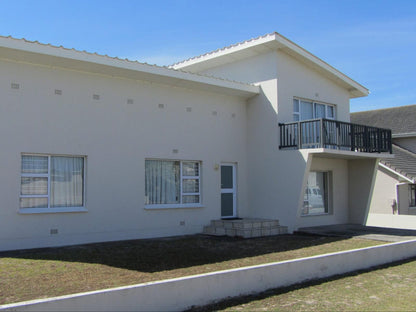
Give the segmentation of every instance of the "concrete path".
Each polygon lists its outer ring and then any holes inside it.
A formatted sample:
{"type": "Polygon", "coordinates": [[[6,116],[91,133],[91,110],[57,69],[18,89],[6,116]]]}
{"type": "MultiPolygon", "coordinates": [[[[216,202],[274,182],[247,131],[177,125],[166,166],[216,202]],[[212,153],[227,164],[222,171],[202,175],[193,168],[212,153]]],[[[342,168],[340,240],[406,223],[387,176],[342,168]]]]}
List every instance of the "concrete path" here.
{"type": "Polygon", "coordinates": [[[416,230],[412,230],[367,226],[352,224],[340,224],[338,225],[334,225],[299,228],[297,232],[298,233],[317,235],[329,236],[348,237],[354,237],[391,242],[396,242],[414,239],[416,239],[416,230]]]}

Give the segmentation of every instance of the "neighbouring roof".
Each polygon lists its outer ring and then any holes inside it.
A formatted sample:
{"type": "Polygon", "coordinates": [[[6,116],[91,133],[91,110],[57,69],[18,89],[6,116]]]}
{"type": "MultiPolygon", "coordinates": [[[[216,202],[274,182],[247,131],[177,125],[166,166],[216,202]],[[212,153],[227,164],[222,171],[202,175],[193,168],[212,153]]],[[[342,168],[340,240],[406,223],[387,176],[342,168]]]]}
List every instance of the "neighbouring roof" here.
{"type": "Polygon", "coordinates": [[[384,159],[380,161],[383,164],[391,169],[397,173],[406,177],[411,180],[414,184],[416,180],[416,154],[398,146],[399,145],[393,144],[393,150],[394,158],[384,159]]]}
{"type": "Polygon", "coordinates": [[[106,75],[165,84],[179,87],[204,90],[207,91],[239,96],[247,98],[260,93],[260,87],[253,85],[199,74],[191,73],[180,70],[123,59],[82,51],[40,43],[36,41],[29,41],[25,39],[17,39],[10,37],[0,36],[0,59],[41,65],[106,75]]]}
{"type": "Polygon", "coordinates": [[[408,106],[403,106],[384,109],[380,109],[360,112],[351,113],[350,119],[352,123],[356,123],[378,127],[391,129],[393,137],[410,136],[416,136],[416,105],[406,105],[408,106]]]}
{"type": "Polygon", "coordinates": [[[275,32],[229,46],[198,56],[171,65],[170,68],[178,69],[182,69],[193,72],[199,72],[203,70],[239,60],[259,54],[275,50],[281,50],[314,69],[330,79],[335,81],[344,87],[349,91],[351,98],[366,96],[370,93],[366,88],[314,55],[288,39],[276,32],[275,32]]]}

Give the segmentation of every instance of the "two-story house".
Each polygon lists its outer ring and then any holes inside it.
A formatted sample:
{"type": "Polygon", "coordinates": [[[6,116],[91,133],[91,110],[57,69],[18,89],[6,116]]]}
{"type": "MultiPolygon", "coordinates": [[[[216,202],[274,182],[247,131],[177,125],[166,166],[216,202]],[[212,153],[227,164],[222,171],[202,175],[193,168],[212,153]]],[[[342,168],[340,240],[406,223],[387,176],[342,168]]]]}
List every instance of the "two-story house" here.
{"type": "Polygon", "coordinates": [[[7,37],[0,37],[1,147],[0,156],[2,160],[0,222],[0,250],[27,248],[200,233],[212,219],[259,218],[277,220],[291,231],[307,226],[365,222],[378,161],[391,156],[391,134],[389,130],[350,124],[349,99],[368,95],[367,89],[299,46],[277,33],[272,33],[175,64],[167,68],[7,37]]]}
{"type": "Polygon", "coordinates": [[[416,105],[403,106],[353,113],[351,115],[351,121],[358,123],[364,123],[375,127],[388,128],[392,130],[392,146],[395,157],[390,159],[383,159],[379,164],[370,206],[370,214],[381,214],[416,215],[416,111],[416,105]]]}

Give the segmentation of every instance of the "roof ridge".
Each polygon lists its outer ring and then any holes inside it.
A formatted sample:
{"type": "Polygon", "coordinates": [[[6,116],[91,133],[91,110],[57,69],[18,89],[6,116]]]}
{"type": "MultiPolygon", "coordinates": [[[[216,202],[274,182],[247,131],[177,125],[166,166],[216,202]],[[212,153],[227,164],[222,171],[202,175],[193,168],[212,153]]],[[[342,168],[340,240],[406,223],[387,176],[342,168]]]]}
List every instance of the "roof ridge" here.
{"type": "Polygon", "coordinates": [[[375,112],[389,110],[393,110],[408,107],[416,107],[416,104],[409,104],[405,105],[397,106],[393,107],[383,108],[369,110],[363,111],[349,113],[352,114],[357,114],[371,112],[375,112]]]}
{"type": "Polygon", "coordinates": [[[137,60],[131,60],[127,58],[122,58],[111,56],[107,54],[100,54],[96,52],[91,52],[84,50],[80,50],[73,48],[67,48],[62,45],[58,46],[59,45],[54,45],[50,43],[43,43],[36,40],[32,41],[25,38],[17,38],[10,36],[4,36],[0,35],[0,39],[10,39],[16,41],[48,47],[50,48],[63,50],[68,51],[72,51],[76,53],[84,54],[88,55],[92,55],[113,60],[125,62],[142,65],[158,68],[162,68],[171,71],[185,73],[191,75],[203,77],[229,82],[240,84],[242,85],[253,86],[253,84],[227,79],[220,77],[187,71],[181,69],[177,69],[166,66],[162,66],[155,64],[150,64],[146,62],[141,62],[137,60]]]}
{"type": "Polygon", "coordinates": [[[208,52],[195,56],[186,59],[172,64],[167,66],[172,67],[181,64],[197,59],[210,55],[223,51],[251,42],[257,40],[268,37],[268,36],[279,35],[277,32],[274,32],[256,37],[233,44],[208,52]]]}

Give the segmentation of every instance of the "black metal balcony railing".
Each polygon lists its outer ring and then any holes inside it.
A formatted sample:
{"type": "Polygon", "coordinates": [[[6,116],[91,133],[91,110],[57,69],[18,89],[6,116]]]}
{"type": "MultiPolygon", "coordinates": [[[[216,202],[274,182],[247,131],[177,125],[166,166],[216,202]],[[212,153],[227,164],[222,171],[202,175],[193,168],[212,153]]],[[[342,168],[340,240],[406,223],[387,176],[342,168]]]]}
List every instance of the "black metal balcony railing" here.
{"type": "Polygon", "coordinates": [[[280,149],[292,148],[293,149],[318,148],[325,148],[354,151],[359,152],[379,153],[384,152],[392,153],[392,149],[391,130],[338,121],[325,119],[313,119],[308,120],[279,124],[280,130],[280,149]]]}

